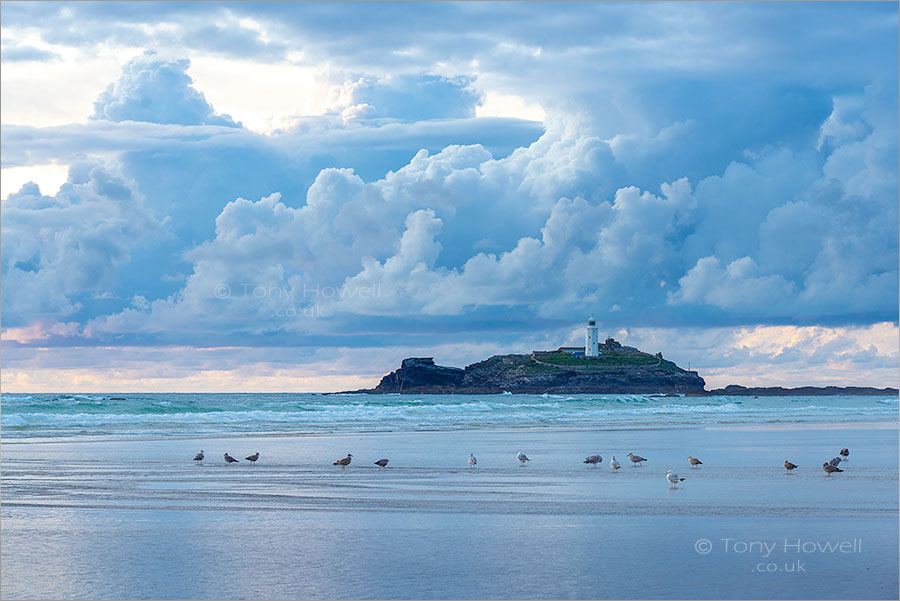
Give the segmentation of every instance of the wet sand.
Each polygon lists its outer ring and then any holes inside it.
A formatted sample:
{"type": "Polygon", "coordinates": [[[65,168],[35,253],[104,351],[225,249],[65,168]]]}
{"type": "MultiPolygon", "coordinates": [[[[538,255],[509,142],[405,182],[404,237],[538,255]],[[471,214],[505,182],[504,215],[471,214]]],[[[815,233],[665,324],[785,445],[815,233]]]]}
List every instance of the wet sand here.
{"type": "Polygon", "coordinates": [[[2,598],[749,598],[898,598],[897,429],[855,426],[851,428],[753,429],[534,430],[75,442],[3,442],[2,598]],[[852,449],[845,473],[826,477],[819,466],[846,445],[852,449]],[[688,479],[673,491],[663,477],[670,468],[688,479]],[[630,450],[650,459],[643,467],[632,467],[625,456],[630,450]],[[350,452],[355,458],[346,470],[330,464],[350,452]],[[190,459],[203,447],[207,465],[197,467],[190,459]],[[585,455],[602,454],[600,466],[583,465],[585,455]],[[616,474],[607,463],[613,453],[624,467],[616,474]],[[521,467],[514,457],[520,449],[533,460],[521,467]],[[781,465],[786,458],[801,466],[789,475],[781,465]],[[688,454],[704,460],[702,468],[688,468],[688,454]],[[255,467],[242,459],[258,450],[262,456],[255,467]],[[226,466],[221,456],[226,451],[242,463],[226,466]],[[371,464],[383,456],[392,461],[386,470],[371,464]],[[479,458],[476,469],[465,464],[470,451],[479,458]]]}

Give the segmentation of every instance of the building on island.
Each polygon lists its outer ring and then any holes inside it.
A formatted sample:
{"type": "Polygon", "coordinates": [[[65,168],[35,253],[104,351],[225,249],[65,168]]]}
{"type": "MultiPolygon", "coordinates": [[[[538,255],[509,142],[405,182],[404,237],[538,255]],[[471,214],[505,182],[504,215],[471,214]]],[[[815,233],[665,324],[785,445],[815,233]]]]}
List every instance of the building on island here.
{"type": "MultiPolygon", "coordinates": [[[[588,321],[585,336],[585,347],[560,347],[558,351],[567,353],[576,357],[584,358],[599,357],[603,354],[599,347],[598,328],[595,320],[592,315],[588,321]]],[[[611,339],[607,339],[607,345],[611,339]]]]}
{"type": "Polygon", "coordinates": [[[582,358],[585,356],[585,349],[582,347],[559,347],[558,351],[567,353],[575,357],[582,358]]]}
{"type": "Polygon", "coordinates": [[[584,353],[585,357],[595,357],[599,356],[599,348],[598,329],[593,314],[589,319],[587,324],[584,353]]]}

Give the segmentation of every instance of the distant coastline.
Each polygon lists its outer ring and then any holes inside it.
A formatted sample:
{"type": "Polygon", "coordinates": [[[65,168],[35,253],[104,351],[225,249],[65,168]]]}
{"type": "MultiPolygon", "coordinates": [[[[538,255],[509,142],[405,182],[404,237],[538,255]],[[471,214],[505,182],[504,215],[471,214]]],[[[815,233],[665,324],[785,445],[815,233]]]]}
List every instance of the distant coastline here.
{"type": "Polygon", "coordinates": [[[851,386],[832,386],[822,387],[806,386],[793,388],[775,387],[746,387],[738,385],[729,385],[723,388],[711,390],[707,394],[714,395],[741,396],[831,396],[835,395],[868,396],[900,395],[900,390],[889,387],[882,388],[851,386]]]}

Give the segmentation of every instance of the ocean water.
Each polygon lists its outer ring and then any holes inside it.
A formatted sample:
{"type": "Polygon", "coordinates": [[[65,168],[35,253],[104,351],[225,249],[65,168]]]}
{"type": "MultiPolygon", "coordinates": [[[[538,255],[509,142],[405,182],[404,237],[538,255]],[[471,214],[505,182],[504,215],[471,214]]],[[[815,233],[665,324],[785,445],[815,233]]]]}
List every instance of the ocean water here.
{"type": "Polygon", "coordinates": [[[4,438],[89,438],[213,436],[238,433],[271,434],[438,431],[519,428],[612,428],[700,426],[749,424],[846,423],[889,420],[898,418],[898,398],[894,396],[822,396],[748,397],[744,396],[676,397],[653,395],[407,395],[319,394],[4,394],[0,422],[4,438]]]}

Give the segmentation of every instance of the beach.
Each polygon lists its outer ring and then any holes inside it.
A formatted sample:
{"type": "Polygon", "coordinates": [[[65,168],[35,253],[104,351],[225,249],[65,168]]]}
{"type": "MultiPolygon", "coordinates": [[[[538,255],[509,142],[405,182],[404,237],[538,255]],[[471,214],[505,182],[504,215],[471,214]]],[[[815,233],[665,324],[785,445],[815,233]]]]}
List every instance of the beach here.
{"type": "Polygon", "coordinates": [[[245,433],[203,437],[79,439],[6,438],[2,446],[2,598],[347,598],[898,598],[897,420],[866,421],[789,424],[782,423],[698,424],[673,427],[495,428],[397,432],[358,432],[259,436],[245,433]],[[852,450],[844,472],[826,477],[820,465],[844,446],[852,450]],[[672,490],[664,478],[669,468],[688,478],[672,490]],[[632,467],[625,454],[631,451],[649,459],[642,467],[632,467]],[[354,461],[345,469],[331,463],[349,452],[354,461]],[[594,452],[604,456],[598,467],[581,463],[594,452]],[[789,475],[781,465],[786,458],[801,466],[789,475]],[[201,448],[207,455],[203,467],[190,461],[201,448]],[[607,463],[613,454],[624,467],[615,474],[607,463]],[[520,466],[514,455],[523,450],[533,461],[520,466]],[[704,465],[690,469],[686,456],[700,457],[704,465]],[[252,466],[242,458],[259,451],[259,463],[252,466]],[[222,460],[225,451],[241,461],[229,466],[222,460]],[[372,464],[382,456],[391,459],[385,470],[372,464]],[[476,468],[466,465],[469,452],[479,458],[476,468]]]}

